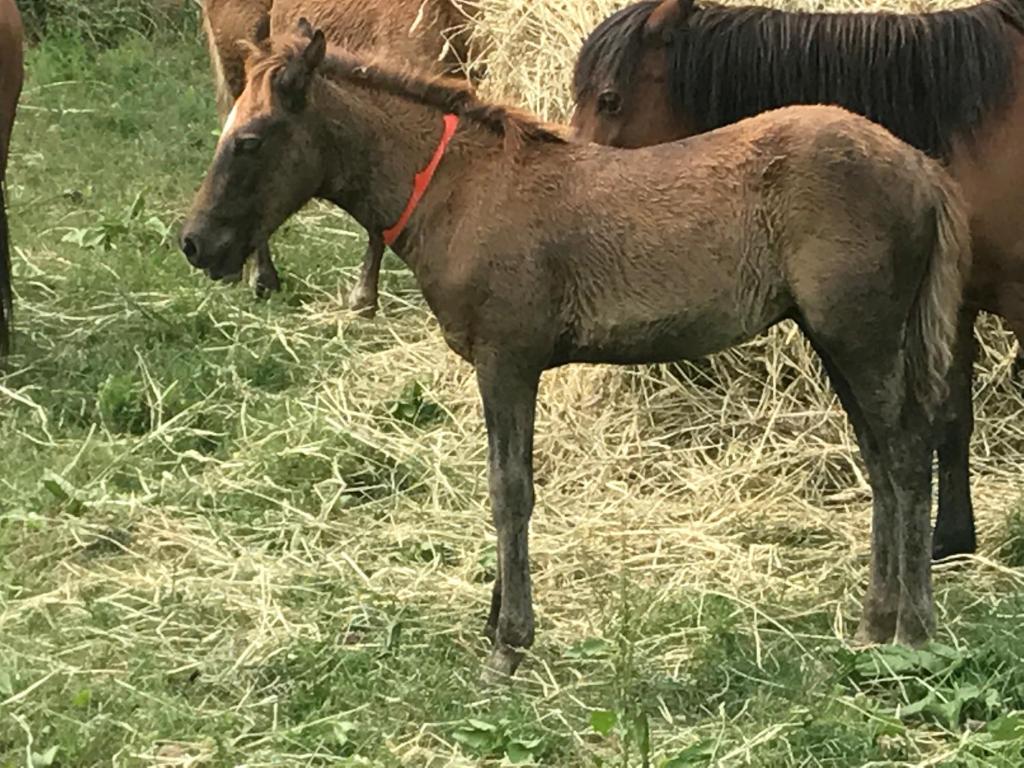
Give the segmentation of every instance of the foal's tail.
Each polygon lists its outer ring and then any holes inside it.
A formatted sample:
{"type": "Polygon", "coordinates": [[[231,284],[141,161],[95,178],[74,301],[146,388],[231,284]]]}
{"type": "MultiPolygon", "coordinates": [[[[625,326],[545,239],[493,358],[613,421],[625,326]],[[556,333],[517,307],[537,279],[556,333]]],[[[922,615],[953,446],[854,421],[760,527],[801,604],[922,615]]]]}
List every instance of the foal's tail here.
{"type": "Polygon", "coordinates": [[[966,207],[956,184],[944,171],[935,169],[925,177],[931,177],[934,192],[933,207],[936,229],[933,249],[928,259],[922,281],[911,312],[906,343],[908,362],[915,392],[927,414],[935,416],[948,394],[947,379],[953,360],[964,287],[968,278],[971,264],[971,245],[966,207]]]}
{"type": "Polygon", "coordinates": [[[5,357],[10,350],[13,304],[13,296],[11,284],[11,269],[9,236],[4,193],[4,184],[0,179],[0,358],[5,357]]]}

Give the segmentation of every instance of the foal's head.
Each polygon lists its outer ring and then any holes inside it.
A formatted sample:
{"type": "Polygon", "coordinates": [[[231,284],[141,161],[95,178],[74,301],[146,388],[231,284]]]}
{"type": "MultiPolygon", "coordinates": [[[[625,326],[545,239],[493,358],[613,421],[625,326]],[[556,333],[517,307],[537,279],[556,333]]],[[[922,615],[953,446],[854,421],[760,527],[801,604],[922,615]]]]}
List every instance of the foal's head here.
{"type": "Polygon", "coordinates": [[[572,125],[579,139],[614,146],[630,148],[676,140],[697,132],[685,117],[677,113],[669,96],[672,57],[678,49],[676,36],[685,34],[685,22],[694,9],[694,0],[643,0],[619,11],[600,24],[585,41],[578,58],[574,75],[573,88],[576,105],[572,118],[572,125]]]}
{"type": "Polygon", "coordinates": [[[214,159],[197,194],[182,232],[181,247],[189,262],[216,279],[238,274],[248,254],[316,193],[324,181],[324,171],[315,140],[317,125],[305,104],[315,73],[325,56],[325,37],[304,23],[300,24],[301,40],[290,39],[283,43],[265,41],[261,47],[251,46],[246,63],[246,84],[225,124],[214,159]]]}

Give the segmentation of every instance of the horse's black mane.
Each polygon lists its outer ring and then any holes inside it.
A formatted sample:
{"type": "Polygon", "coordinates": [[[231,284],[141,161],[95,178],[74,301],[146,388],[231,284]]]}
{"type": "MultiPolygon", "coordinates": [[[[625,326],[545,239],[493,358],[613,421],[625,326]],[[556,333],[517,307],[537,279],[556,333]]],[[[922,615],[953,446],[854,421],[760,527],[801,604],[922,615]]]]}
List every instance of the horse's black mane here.
{"type": "MultiPolygon", "coordinates": [[[[706,131],[770,109],[791,104],[821,103],[842,105],[883,125],[904,140],[935,156],[948,156],[955,137],[970,136],[987,113],[1005,104],[1014,92],[1015,45],[1024,30],[1024,4],[1019,0],[989,0],[973,7],[924,14],[787,12],[759,7],[698,6],[672,35],[668,47],[672,104],[706,131]]],[[[577,102],[603,87],[626,89],[645,50],[644,26],[659,0],[643,0],[614,14],[597,27],[584,44],[577,62],[573,86],[577,102]]]]}

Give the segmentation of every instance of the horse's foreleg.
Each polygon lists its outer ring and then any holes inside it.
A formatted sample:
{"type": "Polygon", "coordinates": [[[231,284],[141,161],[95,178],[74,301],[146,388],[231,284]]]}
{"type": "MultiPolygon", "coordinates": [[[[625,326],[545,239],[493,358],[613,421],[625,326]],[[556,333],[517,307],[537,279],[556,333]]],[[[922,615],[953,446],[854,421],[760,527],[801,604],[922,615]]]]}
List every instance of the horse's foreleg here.
{"type": "Polygon", "coordinates": [[[279,291],[281,286],[278,273],[272,261],[268,243],[264,242],[256,249],[254,256],[255,264],[255,273],[253,286],[257,296],[264,298],[279,291]]]}
{"type": "Polygon", "coordinates": [[[532,452],[535,406],[539,374],[521,372],[501,366],[477,366],[477,376],[482,398],[488,435],[489,461],[489,487],[493,518],[498,540],[498,579],[492,599],[491,617],[488,623],[488,635],[493,636],[493,649],[487,665],[490,673],[511,675],[522,659],[522,650],[533,644],[534,628],[528,549],[528,528],[533,506],[532,452]]]}
{"type": "Polygon", "coordinates": [[[378,289],[381,264],[385,249],[383,237],[380,233],[370,231],[367,248],[364,255],[358,280],[348,296],[349,307],[354,311],[365,317],[372,318],[375,314],[378,307],[378,289]]]}
{"type": "Polygon", "coordinates": [[[976,351],[976,344],[973,329],[976,312],[965,311],[961,315],[955,356],[949,378],[949,399],[942,415],[944,421],[937,425],[938,435],[939,490],[938,509],[933,539],[933,559],[940,559],[955,555],[973,553],[977,546],[970,486],[969,447],[974,425],[972,399],[973,367],[976,351]]]}

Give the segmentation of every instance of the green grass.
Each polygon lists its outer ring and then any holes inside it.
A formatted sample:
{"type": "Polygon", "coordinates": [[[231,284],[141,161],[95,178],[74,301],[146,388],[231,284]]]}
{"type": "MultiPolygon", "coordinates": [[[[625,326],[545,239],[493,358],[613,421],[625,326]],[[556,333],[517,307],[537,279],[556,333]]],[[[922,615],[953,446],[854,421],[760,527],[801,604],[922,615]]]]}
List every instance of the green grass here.
{"type": "Polygon", "coordinates": [[[1009,343],[989,327],[979,394],[978,494],[984,549],[980,558],[936,576],[941,628],[936,646],[917,654],[891,649],[858,652],[847,646],[865,576],[867,500],[840,496],[858,482],[851,439],[833,399],[808,370],[806,350],[784,332],[688,374],[579,368],[546,380],[537,449],[540,502],[533,533],[539,628],[538,645],[512,686],[484,689],[478,682],[494,553],[485,503],[484,437],[470,371],[447,352],[407,273],[388,260],[382,318],[369,323],[346,315],[341,298],[353,280],[363,240],[341,215],[314,205],[274,239],[287,289],[267,303],[192,273],[174,246],[174,233],[215,144],[215,117],[205,55],[197,38],[133,39],[103,50],[51,36],[32,51],[10,174],[18,308],[16,352],[0,390],[0,766],[401,766],[497,765],[510,761],[556,766],[859,765],[1017,766],[1024,760],[1023,521],[1018,503],[1021,400],[1005,380],[1009,343]]]}

